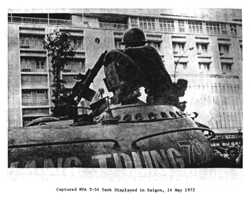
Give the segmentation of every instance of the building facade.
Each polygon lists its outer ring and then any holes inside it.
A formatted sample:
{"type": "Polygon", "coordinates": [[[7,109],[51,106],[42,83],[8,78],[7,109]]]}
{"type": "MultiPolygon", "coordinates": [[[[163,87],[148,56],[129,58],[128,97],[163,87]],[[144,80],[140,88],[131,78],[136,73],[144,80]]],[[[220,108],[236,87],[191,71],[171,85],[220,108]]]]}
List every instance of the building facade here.
{"type": "MultiPolygon", "coordinates": [[[[199,112],[198,121],[206,124],[217,132],[237,131],[242,128],[242,34],[241,11],[237,10],[207,10],[207,15],[187,16],[169,11],[157,10],[87,10],[65,13],[38,13],[34,14],[20,13],[9,13],[8,47],[9,51],[8,57],[9,79],[9,127],[21,127],[34,118],[51,114],[51,85],[52,80],[50,59],[43,47],[44,36],[56,29],[71,34],[72,44],[76,53],[74,57],[69,60],[64,69],[63,78],[66,82],[66,87],[70,89],[74,83],[73,77],[80,72],[84,72],[93,66],[102,52],[116,48],[123,48],[120,44],[125,30],[132,27],[138,27],[144,30],[147,39],[150,45],[154,46],[159,51],[167,70],[175,81],[181,78],[188,79],[188,88],[182,100],[187,101],[187,112],[199,112]]],[[[104,74],[102,69],[92,85],[93,89],[106,88],[103,82],[104,74]]]]}

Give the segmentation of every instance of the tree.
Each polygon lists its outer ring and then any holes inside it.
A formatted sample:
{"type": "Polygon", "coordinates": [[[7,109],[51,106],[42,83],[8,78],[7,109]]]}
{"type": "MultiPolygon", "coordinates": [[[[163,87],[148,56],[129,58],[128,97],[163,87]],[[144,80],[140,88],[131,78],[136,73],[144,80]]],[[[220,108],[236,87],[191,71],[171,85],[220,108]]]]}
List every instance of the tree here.
{"type": "Polygon", "coordinates": [[[53,77],[52,92],[52,102],[54,103],[54,107],[52,110],[54,116],[60,116],[65,115],[65,107],[64,98],[66,95],[66,91],[64,85],[65,81],[62,78],[62,72],[67,61],[67,60],[75,55],[75,53],[71,44],[70,34],[66,33],[55,30],[53,32],[46,35],[44,42],[44,48],[48,50],[48,54],[51,58],[52,70],[53,77]]]}

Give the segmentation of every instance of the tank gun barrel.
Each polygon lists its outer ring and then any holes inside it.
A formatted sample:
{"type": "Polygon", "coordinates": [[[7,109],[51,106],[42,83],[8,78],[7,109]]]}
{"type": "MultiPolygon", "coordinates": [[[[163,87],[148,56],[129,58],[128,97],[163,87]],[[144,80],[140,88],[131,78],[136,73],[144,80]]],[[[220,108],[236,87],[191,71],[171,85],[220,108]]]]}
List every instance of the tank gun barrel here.
{"type": "Polygon", "coordinates": [[[104,59],[107,52],[106,50],[104,53],[102,53],[98,60],[92,69],[88,69],[88,70],[85,75],[81,75],[81,81],[76,83],[73,88],[71,97],[75,98],[77,95],[79,101],[82,97],[90,101],[93,97],[95,93],[95,91],[91,90],[89,87],[92,82],[103,65],[104,63],[104,59]]]}
{"type": "Polygon", "coordinates": [[[83,86],[89,87],[92,82],[103,65],[104,63],[104,59],[107,52],[108,51],[106,51],[102,53],[92,69],[88,69],[88,70],[85,76],[87,77],[82,81],[81,81],[83,86]]]}

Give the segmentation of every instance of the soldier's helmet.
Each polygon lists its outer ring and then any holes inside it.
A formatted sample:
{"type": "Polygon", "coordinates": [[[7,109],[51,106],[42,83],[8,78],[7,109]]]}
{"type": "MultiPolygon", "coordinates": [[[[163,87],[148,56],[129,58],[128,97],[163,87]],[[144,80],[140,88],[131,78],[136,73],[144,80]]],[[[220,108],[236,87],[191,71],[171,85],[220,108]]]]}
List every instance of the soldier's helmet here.
{"type": "Polygon", "coordinates": [[[141,29],[137,28],[132,28],[128,30],[124,33],[122,42],[120,43],[123,44],[126,46],[134,47],[135,46],[139,46],[143,45],[148,42],[145,37],[145,35],[143,31],[141,29]]]}

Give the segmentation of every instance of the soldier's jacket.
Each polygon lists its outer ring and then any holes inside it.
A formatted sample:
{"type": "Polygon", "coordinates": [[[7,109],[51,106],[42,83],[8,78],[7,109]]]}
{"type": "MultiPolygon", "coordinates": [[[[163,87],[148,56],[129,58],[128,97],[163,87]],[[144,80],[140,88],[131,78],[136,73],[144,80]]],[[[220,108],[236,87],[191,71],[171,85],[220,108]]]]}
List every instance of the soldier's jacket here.
{"type": "Polygon", "coordinates": [[[157,90],[163,86],[167,87],[167,88],[171,86],[172,82],[170,76],[166,70],[161,58],[159,54],[156,49],[150,46],[142,46],[140,47],[134,47],[126,48],[126,49],[122,51],[131,58],[132,58],[134,62],[138,65],[141,71],[143,72],[147,82],[149,84],[149,88],[156,91],[157,90]]]}
{"type": "Polygon", "coordinates": [[[106,84],[108,85],[108,89],[114,93],[118,96],[119,101],[123,101],[123,96],[127,96],[135,90],[141,87],[145,87],[148,98],[148,103],[166,104],[170,103],[170,97],[174,96],[175,103],[178,99],[176,94],[172,95],[173,87],[174,89],[170,76],[166,70],[161,58],[159,54],[153,47],[149,46],[141,46],[139,47],[132,47],[121,50],[116,49],[111,51],[106,55],[105,64],[106,84]]]}

